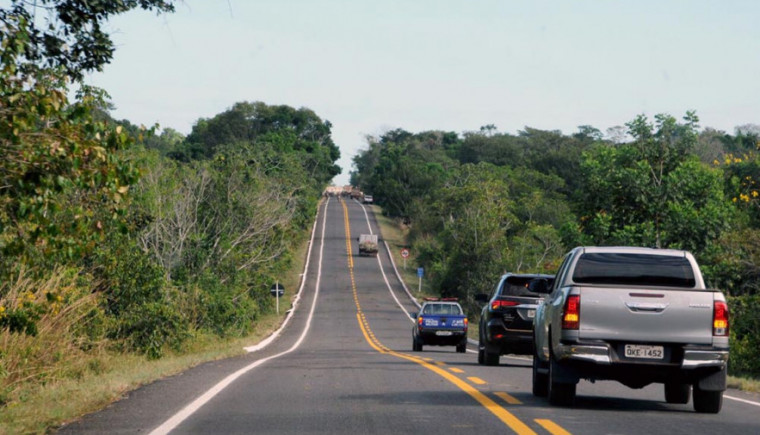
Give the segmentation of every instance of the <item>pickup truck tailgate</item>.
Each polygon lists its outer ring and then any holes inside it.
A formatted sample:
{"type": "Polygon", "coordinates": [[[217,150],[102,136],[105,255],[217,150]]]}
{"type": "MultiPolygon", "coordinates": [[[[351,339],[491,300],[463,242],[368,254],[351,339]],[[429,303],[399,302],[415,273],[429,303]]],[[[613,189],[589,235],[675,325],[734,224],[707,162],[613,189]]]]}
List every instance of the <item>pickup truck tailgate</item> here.
{"type": "Polygon", "coordinates": [[[610,341],[649,342],[695,344],[712,344],[713,292],[701,290],[674,290],[640,289],[627,287],[584,286],[580,288],[580,316],[579,339],[596,339],[610,341]]]}

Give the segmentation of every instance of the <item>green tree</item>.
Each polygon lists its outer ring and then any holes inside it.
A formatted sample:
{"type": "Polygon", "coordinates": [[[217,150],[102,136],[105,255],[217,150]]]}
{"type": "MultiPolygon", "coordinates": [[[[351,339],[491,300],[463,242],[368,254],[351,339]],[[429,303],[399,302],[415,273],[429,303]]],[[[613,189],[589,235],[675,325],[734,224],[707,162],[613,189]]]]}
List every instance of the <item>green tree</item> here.
{"type": "Polygon", "coordinates": [[[700,163],[697,157],[690,153],[697,139],[697,116],[688,112],[682,125],[669,115],[657,115],[652,125],[643,114],[628,124],[629,134],[635,139],[634,143],[616,146],[599,145],[584,155],[581,169],[583,188],[578,191],[578,205],[584,233],[591,237],[592,243],[607,244],[616,243],[663,247],[668,246],[701,251],[726,228],[731,212],[729,205],[725,201],[720,183],[721,173],[700,163]]]}
{"type": "Polygon", "coordinates": [[[103,25],[113,16],[138,8],[160,12],[174,12],[173,0],[129,0],[107,1],[63,0],[37,0],[33,2],[25,0],[11,0],[10,5],[0,9],[0,20],[6,27],[13,28],[21,27],[25,29],[23,43],[17,47],[21,50],[20,56],[15,58],[22,70],[34,65],[52,68],[62,68],[68,76],[78,81],[82,79],[84,72],[99,70],[113,58],[114,46],[109,34],[103,30],[103,25]]]}
{"type": "Polygon", "coordinates": [[[52,70],[40,70],[32,74],[23,73],[18,66],[26,51],[29,38],[27,27],[13,27],[13,22],[5,22],[0,63],[0,148],[3,158],[0,162],[0,247],[5,269],[17,258],[72,260],[82,255],[107,233],[120,230],[128,192],[139,176],[136,166],[122,157],[121,151],[132,141],[120,125],[95,120],[93,113],[104,105],[105,92],[89,87],[82,87],[73,103],[69,102],[64,78],[52,70]]]}
{"type": "Polygon", "coordinates": [[[334,143],[331,136],[331,123],[323,120],[311,110],[306,108],[296,109],[285,105],[269,106],[262,102],[237,102],[232,108],[209,119],[201,119],[197,121],[182,147],[170,155],[184,161],[200,158],[210,158],[214,156],[221,145],[244,143],[273,148],[277,153],[296,153],[300,155],[300,164],[318,183],[326,184],[336,175],[340,173],[340,169],[335,163],[340,157],[340,150],[334,143]]]}
{"type": "Polygon", "coordinates": [[[356,170],[351,173],[351,183],[358,186],[366,192],[372,193],[376,201],[384,206],[385,212],[393,216],[411,216],[414,210],[414,204],[428,201],[429,194],[445,183],[450,169],[457,164],[450,157],[458,145],[459,141],[457,135],[451,132],[431,131],[414,134],[398,129],[386,133],[379,138],[368,137],[369,150],[354,157],[354,163],[356,170]]]}

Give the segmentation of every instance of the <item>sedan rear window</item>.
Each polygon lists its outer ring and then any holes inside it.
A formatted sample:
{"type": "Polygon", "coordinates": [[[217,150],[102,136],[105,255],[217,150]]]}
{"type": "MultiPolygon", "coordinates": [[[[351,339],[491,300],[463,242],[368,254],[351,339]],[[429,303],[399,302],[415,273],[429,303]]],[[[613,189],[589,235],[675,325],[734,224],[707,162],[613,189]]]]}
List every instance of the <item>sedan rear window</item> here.
{"type": "Polygon", "coordinates": [[[586,253],[581,256],[576,264],[572,279],[577,283],[592,283],[626,285],[639,285],[693,288],[696,283],[692,267],[687,258],[683,257],[649,254],[610,253],[586,253]]]}

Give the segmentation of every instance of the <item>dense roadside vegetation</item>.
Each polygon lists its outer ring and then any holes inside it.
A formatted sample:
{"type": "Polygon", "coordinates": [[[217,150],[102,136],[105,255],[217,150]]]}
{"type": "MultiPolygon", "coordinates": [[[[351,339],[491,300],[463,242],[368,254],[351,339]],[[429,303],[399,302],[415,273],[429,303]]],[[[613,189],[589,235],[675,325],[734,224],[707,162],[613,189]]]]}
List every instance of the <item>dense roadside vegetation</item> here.
{"type": "Polygon", "coordinates": [[[680,120],[662,113],[651,120],[641,114],[623,127],[611,128],[607,137],[594,127],[582,126],[572,135],[527,128],[517,134],[499,133],[492,124],[462,135],[444,131],[413,133],[399,129],[369,139],[367,148],[355,156],[351,182],[372,195],[385,213],[409,226],[409,240],[416,264],[425,268],[428,282],[443,295],[461,297],[472,316],[479,312],[472,296],[491,291],[499,275],[507,271],[553,273],[567,250],[578,245],[630,245],[688,249],[698,257],[708,284],[728,294],[732,314],[730,374],[758,377],[760,373],[760,242],[760,172],[760,127],[753,125],[738,126],[734,135],[699,126],[696,113],[689,112],[680,120]]]}
{"type": "MultiPolygon", "coordinates": [[[[234,339],[274,324],[268,287],[292,267],[306,238],[323,188],[337,173],[338,150],[331,138],[331,125],[309,109],[242,101],[210,119],[199,119],[187,138],[174,130],[139,127],[110,117],[108,94],[80,82],[85,72],[99,70],[112,59],[115,48],[101,26],[112,16],[138,8],[171,13],[174,2],[158,0],[98,2],[14,1],[0,10],[0,268],[0,414],[29,402],[45,407],[35,396],[41,388],[109,375],[115,360],[131,366],[197,351],[204,343],[234,339]],[[51,25],[36,27],[45,13],[51,25]]],[[[616,243],[682,247],[694,250],[704,265],[708,279],[731,295],[734,350],[732,372],[758,374],[758,267],[760,255],[757,141],[759,131],[749,125],[732,134],[698,129],[696,116],[689,114],[682,124],[664,115],[651,122],[642,116],[628,124],[631,142],[605,140],[599,131],[586,125],[573,135],[529,129],[514,135],[498,133],[492,125],[471,133],[393,131],[370,141],[368,150],[357,156],[353,182],[373,193],[390,215],[409,221],[414,254],[438,289],[467,299],[492,287],[494,277],[506,270],[552,272],[565,249],[577,244],[616,243]]],[[[60,413],[30,426],[0,427],[0,432],[40,430],[67,417],[60,413]]]]}
{"type": "MultiPolygon", "coordinates": [[[[107,92],[86,86],[80,81],[85,71],[98,70],[111,59],[114,47],[100,26],[108,17],[137,8],[171,12],[173,3],[157,0],[114,2],[66,2],[59,0],[41,0],[35,4],[18,1],[0,10],[0,71],[0,282],[0,415],[33,399],[40,388],[109,373],[111,363],[119,359],[145,361],[199,350],[197,344],[248,336],[274,308],[268,288],[290,270],[309,233],[322,190],[340,170],[335,164],[340,154],[331,137],[331,125],[309,109],[242,101],[210,119],[199,119],[187,138],[172,130],[140,127],[110,117],[107,92]],[[35,14],[45,13],[54,25],[36,28],[35,14]]],[[[29,426],[0,426],[0,431],[29,431],[29,426]]],[[[36,431],[66,416],[53,416],[36,431]]]]}

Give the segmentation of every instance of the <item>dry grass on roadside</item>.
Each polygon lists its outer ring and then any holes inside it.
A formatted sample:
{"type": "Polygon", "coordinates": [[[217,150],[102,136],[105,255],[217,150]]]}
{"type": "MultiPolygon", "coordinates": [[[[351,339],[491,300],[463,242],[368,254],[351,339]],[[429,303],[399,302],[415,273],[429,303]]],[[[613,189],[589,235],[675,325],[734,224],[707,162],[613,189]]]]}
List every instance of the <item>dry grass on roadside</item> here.
{"type": "MultiPolygon", "coordinates": [[[[259,318],[252,334],[242,338],[223,339],[210,335],[196,336],[180,354],[169,352],[161,359],[151,360],[139,355],[110,352],[103,346],[89,346],[85,352],[81,348],[81,342],[53,333],[86,327],[82,320],[82,310],[95,301],[85,298],[74,307],[62,309],[55,315],[47,315],[40,320],[38,333],[36,337],[0,332],[0,383],[3,401],[0,405],[0,433],[46,433],[64,423],[103,408],[128,392],[156,380],[179,373],[202,363],[243,354],[244,347],[254,345],[272,333],[281,323],[299,286],[308,245],[306,241],[294,256],[293,269],[281,279],[287,290],[287,296],[281,302],[281,315],[269,314],[259,318]],[[30,363],[32,357],[38,362],[30,363]]],[[[22,279],[15,294],[24,295],[31,303],[30,290],[37,300],[52,289],[68,288],[65,274],[55,273],[53,278],[42,283],[22,279]]],[[[11,307],[7,296],[0,299],[0,306],[11,307]]]]}
{"type": "Polygon", "coordinates": [[[760,380],[747,378],[741,378],[732,376],[728,376],[728,387],[757,393],[760,393],[760,380]]]}

